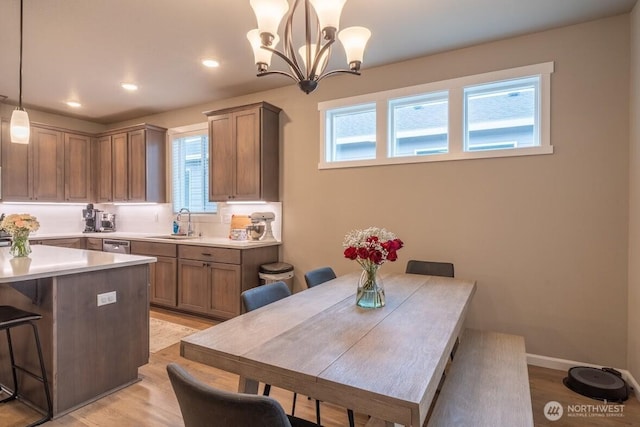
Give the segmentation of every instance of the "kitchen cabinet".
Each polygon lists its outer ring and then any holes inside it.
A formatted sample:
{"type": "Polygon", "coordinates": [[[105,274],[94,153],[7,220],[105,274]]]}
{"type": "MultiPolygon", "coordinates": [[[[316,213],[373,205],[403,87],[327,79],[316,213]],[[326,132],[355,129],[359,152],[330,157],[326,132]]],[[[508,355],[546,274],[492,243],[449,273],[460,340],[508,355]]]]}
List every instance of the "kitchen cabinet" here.
{"type": "Polygon", "coordinates": [[[66,133],[64,135],[64,198],[66,202],[86,202],[90,201],[92,197],[91,190],[91,157],[90,153],[91,145],[91,137],[87,135],[66,133]]]}
{"type": "Polygon", "coordinates": [[[274,246],[246,249],[236,249],[190,245],[178,245],[178,297],[177,306],[179,310],[221,319],[229,319],[242,313],[240,294],[244,291],[259,285],[259,265],[278,261],[278,247],[274,246]]]}
{"type": "Polygon", "coordinates": [[[95,198],[99,203],[104,202],[111,202],[113,198],[112,159],[112,135],[107,135],[99,138],[95,141],[94,156],[95,169],[96,173],[94,189],[95,187],[95,198]]]}
{"type": "Polygon", "coordinates": [[[86,245],[84,238],[79,237],[77,238],[71,238],[49,239],[40,239],[30,240],[30,244],[63,247],[79,249],[85,249],[86,245]]]}
{"type": "Polygon", "coordinates": [[[180,245],[179,249],[178,278],[179,284],[178,307],[184,309],[211,315],[222,318],[230,318],[240,314],[240,295],[241,283],[240,250],[180,245]]]}
{"type": "Polygon", "coordinates": [[[101,251],[102,251],[102,240],[101,238],[97,238],[87,237],[86,240],[86,249],[90,250],[101,251]]]}
{"type": "Polygon", "coordinates": [[[72,202],[82,202],[89,201],[91,196],[90,159],[90,136],[86,134],[67,132],[63,129],[32,123],[30,144],[14,144],[9,141],[9,123],[2,122],[2,190],[3,200],[9,201],[72,202]]]}
{"type": "Polygon", "coordinates": [[[175,308],[177,305],[177,249],[175,244],[138,241],[131,241],[131,253],[139,255],[155,256],[158,262],[150,264],[150,302],[154,305],[163,306],[169,308],[175,308]]]}
{"type": "Polygon", "coordinates": [[[209,127],[209,200],[214,201],[250,201],[254,200],[279,201],[279,115],[280,109],[265,102],[234,108],[205,112],[208,117],[209,127]]]}
{"type": "Polygon", "coordinates": [[[98,137],[96,144],[96,198],[98,202],[157,202],[161,203],[166,201],[166,129],[150,125],[138,125],[103,134],[98,137]]]}

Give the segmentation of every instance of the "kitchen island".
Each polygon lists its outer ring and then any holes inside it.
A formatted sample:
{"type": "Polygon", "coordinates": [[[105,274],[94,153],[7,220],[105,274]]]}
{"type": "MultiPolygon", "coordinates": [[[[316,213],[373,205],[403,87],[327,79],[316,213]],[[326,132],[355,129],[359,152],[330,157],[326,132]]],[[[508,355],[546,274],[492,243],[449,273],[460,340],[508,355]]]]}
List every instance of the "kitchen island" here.
{"type": "MultiPolygon", "coordinates": [[[[34,245],[31,255],[25,258],[12,258],[8,248],[0,248],[0,304],[15,306],[25,310],[42,314],[43,318],[37,322],[52,396],[54,418],[75,409],[138,380],[138,368],[149,361],[149,264],[157,260],[153,257],[108,253],[57,247],[34,245]]],[[[18,363],[35,370],[38,362],[31,332],[28,328],[18,328],[11,332],[18,363]]],[[[41,383],[19,372],[18,378],[21,395],[40,409],[47,406],[41,383]]],[[[0,383],[8,386],[12,385],[6,341],[0,338],[0,383]]]]}

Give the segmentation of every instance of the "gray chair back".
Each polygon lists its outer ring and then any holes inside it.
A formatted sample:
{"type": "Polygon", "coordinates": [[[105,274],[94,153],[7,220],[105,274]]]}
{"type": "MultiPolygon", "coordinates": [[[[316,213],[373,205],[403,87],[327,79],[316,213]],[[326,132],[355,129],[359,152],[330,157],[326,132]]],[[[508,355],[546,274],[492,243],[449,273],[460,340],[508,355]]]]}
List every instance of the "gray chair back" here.
{"type": "Polygon", "coordinates": [[[428,275],[447,277],[454,277],[454,266],[452,263],[427,261],[411,260],[407,262],[406,273],[428,275]]]}
{"type": "Polygon", "coordinates": [[[245,291],[240,295],[246,311],[251,311],[292,295],[286,283],[282,281],[278,281],[273,283],[262,285],[245,291]]]}
{"type": "Polygon", "coordinates": [[[306,284],[310,288],[336,278],[337,277],[335,273],[331,267],[323,267],[308,272],[304,275],[306,284]]]}
{"type": "Polygon", "coordinates": [[[175,363],[167,365],[167,372],[178,401],[183,418],[186,427],[208,427],[212,426],[245,427],[291,427],[289,420],[280,404],[272,398],[265,396],[237,393],[217,389],[200,382],[175,363]]]}

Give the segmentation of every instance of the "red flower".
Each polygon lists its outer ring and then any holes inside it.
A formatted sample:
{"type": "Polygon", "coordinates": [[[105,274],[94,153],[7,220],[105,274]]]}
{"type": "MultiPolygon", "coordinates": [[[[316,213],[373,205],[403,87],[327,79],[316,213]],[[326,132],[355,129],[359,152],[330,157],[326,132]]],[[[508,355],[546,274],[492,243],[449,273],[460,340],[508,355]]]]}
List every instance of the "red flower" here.
{"type": "Polygon", "coordinates": [[[381,252],[377,250],[373,250],[369,255],[369,260],[374,263],[377,264],[381,264],[383,260],[383,257],[382,252],[381,252]]]}
{"type": "Polygon", "coordinates": [[[389,251],[387,255],[387,260],[392,262],[397,260],[397,254],[395,250],[391,250],[393,251],[389,251]]]}
{"type": "Polygon", "coordinates": [[[344,252],[344,256],[349,259],[354,260],[357,258],[357,250],[353,247],[348,247],[344,252]]]}
{"type": "Polygon", "coordinates": [[[362,248],[362,247],[357,249],[357,253],[359,258],[364,259],[368,259],[369,257],[369,250],[366,248],[362,248]]]}

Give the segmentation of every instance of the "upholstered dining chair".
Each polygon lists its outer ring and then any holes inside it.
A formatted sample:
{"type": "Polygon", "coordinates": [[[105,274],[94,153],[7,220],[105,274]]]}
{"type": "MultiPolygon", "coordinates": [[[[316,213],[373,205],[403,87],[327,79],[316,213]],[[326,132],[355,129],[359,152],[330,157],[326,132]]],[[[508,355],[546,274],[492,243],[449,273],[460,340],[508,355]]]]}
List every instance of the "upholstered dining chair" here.
{"type": "Polygon", "coordinates": [[[452,263],[444,262],[410,260],[407,264],[405,273],[428,275],[447,277],[454,277],[454,266],[452,263]]]}
{"type": "Polygon", "coordinates": [[[317,424],[291,416],[286,415],[281,405],[272,397],[231,392],[214,388],[198,380],[191,375],[182,367],[175,363],[170,363],[166,369],[181,411],[185,427],[208,427],[214,425],[224,427],[319,427],[317,424]]]}
{"type": "Polygon", "coordinates": [[[304,276],[306,284],[310,288],[336,278],[337,277],[335,273],[331,267],[321,267],[307,272],[304,276]]]}

